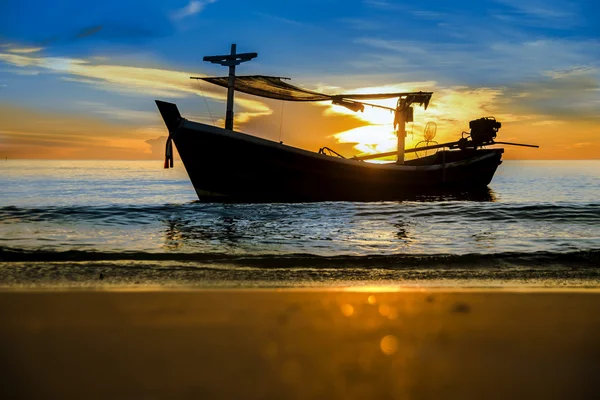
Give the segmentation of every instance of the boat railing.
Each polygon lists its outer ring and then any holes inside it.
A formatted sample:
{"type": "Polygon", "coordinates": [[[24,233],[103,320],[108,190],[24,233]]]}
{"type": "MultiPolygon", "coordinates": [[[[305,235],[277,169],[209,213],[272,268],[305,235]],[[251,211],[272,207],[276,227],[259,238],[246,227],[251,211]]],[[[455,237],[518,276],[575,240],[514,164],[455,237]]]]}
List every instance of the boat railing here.
{"type": "Polygon", "coordinates": [[[340,158],[345,159],[345,157],[339,153],[332,149],[328,147],[323,147],[319,149],[318,153],[321,154],[340,157],[340,158]]]}

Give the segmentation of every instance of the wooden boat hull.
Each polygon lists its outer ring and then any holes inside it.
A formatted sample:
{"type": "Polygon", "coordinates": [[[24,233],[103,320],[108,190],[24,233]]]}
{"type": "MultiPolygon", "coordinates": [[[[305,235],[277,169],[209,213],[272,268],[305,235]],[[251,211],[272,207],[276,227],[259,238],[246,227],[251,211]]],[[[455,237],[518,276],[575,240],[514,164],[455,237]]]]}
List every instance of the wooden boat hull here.
{"type": "Polygon", "coordinates": [[[281,201],[290,202],[339,200],[354,201],[375,201],[404,199],[419,194],[436,193],[455,190],[469,191],[486,189],[501,161],[503,149],[443,151],[429,157],[411,161],[404,165],[388,164],[377,164],[319,154],[241,133],[183,119],[173,110],[160,110],[198,196],[201,200],[218,198],[222,200],[245,201],[281,201]]]}

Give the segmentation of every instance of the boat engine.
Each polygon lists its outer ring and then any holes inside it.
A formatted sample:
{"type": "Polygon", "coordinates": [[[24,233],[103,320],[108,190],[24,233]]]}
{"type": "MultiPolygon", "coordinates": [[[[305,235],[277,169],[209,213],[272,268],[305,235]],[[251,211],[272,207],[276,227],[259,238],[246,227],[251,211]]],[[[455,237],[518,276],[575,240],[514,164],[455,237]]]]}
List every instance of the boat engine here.
{"type": "Polygon", "coordinates": [[[480,146],[493,143],[493,142],[497,135],[498,130],[501,128],[501,123],[497,121],[492,117],[486,117],[470,121],[469,126],[471,130],[470,135],[471,140],[474,147],[480,146]]]}

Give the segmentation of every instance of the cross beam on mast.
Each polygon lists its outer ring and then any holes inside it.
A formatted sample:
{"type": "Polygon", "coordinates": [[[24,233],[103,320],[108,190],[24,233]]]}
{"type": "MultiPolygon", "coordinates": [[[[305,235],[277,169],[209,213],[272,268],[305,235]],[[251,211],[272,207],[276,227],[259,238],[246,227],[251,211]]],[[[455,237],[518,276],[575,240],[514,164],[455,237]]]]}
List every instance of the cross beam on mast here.
{"type": "Polygon", "coordinates": [[[248,62],[259,55],[255,52],[251,53],[236,53],[236,44],[231,44],[231,53],[227,55],[205,56],[202,60],[209,62],[229,67],[228,86],[227,103],[227,107],[225,123],[225,129],[229,130],[233,130],[234,113],[233,110],[235,86],[235,67],[243,62],[248,62]]]}

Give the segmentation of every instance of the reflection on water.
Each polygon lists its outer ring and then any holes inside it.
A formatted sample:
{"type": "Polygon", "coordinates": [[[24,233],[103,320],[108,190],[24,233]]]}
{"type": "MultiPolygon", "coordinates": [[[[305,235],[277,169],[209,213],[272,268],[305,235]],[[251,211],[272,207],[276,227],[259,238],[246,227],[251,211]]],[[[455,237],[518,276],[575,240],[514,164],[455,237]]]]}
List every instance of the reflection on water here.
{"type": "Polygon", "coordinates": [[[85,251],[223,253],[235,255],[263,254],[372,255],[401,254],[454,254],[547,251],[559,252],[598,248],[600,241],[600,162],[504,162],[489,189],[476,193],[453,193],[417,196],[396,202],[334,202],[287,204],[235,204],[198,202],[184,170],[164,170],[155,162],[30,162],[3,164],[0,180],[3,190],[0,196],[0,247],[62,251],[73,249],[85,251]]]}
{"type": "Polygon", "coordinates": [[[494,191],[488,187],[482,189],[467,191],[448,191],[441,193],[437,192],[429,194],[424,194],[408,195],[400,201],[438,202],[441,201],[464,201],[487,202],[491,202],[496,201],[496,197],[494,191]]]}
{"type": "Polygon", "coordinates": [[[238,233],[237,218],[229,216],[225,216],[217,219],[213,226],[194,226],[192,222],[183,220],[182,219],[165,221],[167,228],[165,231],[165,248],[171,251],[177,250],[181,248],[187,243],[194,242],[213,241],[232,246],[241,239],[243,239],[243,234],[238,233]]]}
{"type": "Polygon", "coordinates": [[[579,205],[510,205],[494,202],[429,202],[343,203],[224,205],[194,203],[181,207],[181,216],[176,219],[164,219],[164,249],[171,251],[187,251],[222,252],[233,254],[286,254],[303,253],[327,255],[410,254],[453,254],[540,251],[568,251],[597,247],[600,234],[600,209],[597,204],[579,205]]]}

